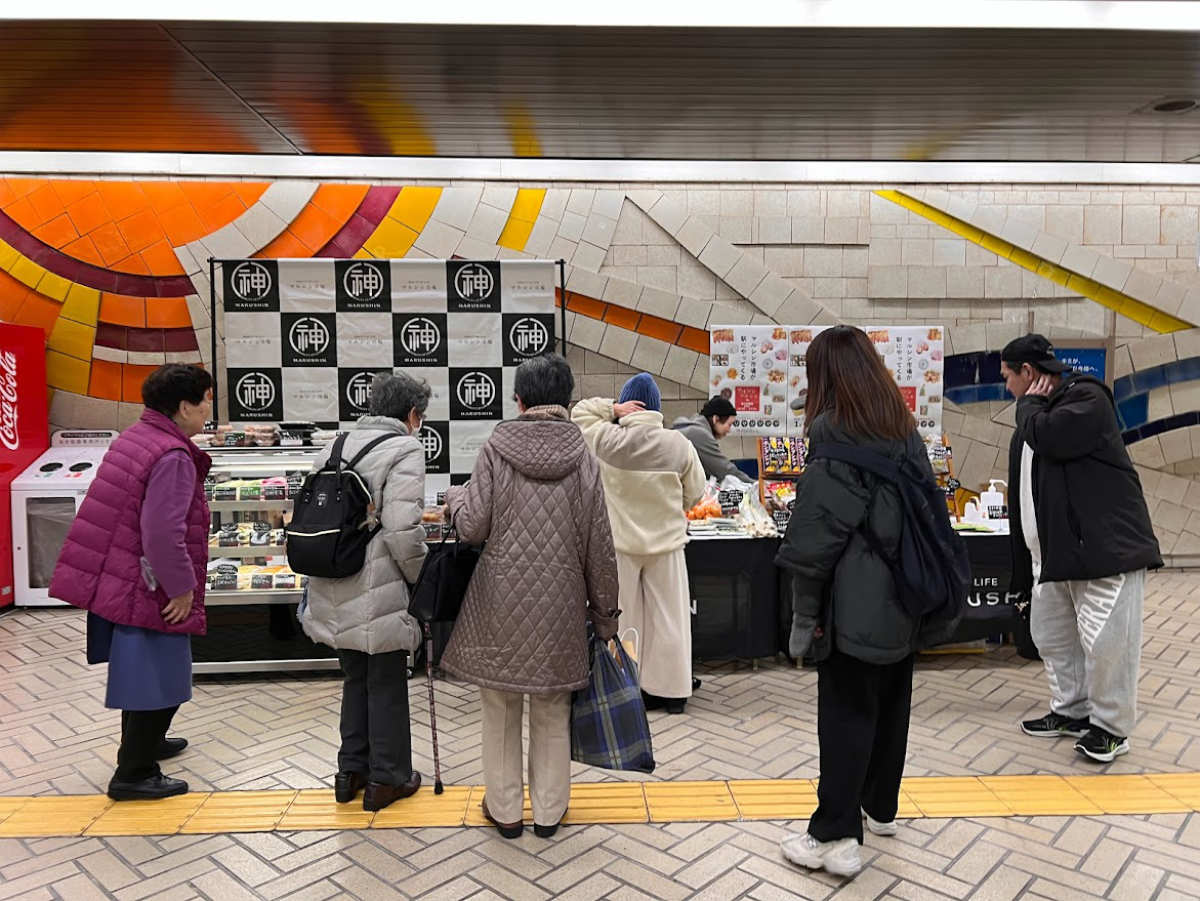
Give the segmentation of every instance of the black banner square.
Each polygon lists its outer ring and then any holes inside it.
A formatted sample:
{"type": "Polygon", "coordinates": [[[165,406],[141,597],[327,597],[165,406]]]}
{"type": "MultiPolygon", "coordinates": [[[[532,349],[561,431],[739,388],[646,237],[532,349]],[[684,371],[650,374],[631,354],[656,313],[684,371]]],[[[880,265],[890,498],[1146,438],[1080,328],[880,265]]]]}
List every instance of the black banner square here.
{"type": "Polygon", "coordinates": [[[339,368],[338,375],[339,401],[339,420],[343,422],[355,422],[362,416],[367,414],[370,389],[376,374],[381,373],[391,374],[391,368],[339,368]]]}
{"type": "Polygon", "coordinates": [[[335,287],[336,309],[338,313],[357,312],[391,312],[391,292],[390,265],[389,261],[361,260],[335,260],[335,287]]]}
{"type": "Polygon", "coordinates": [[[553,313],[543,314],[520,314],[504,313],[502,317],[503,347],[503,363],[507,366],[518,365],[526,360],[554,350],[555,318],[553,313]]]}
{"type": "Polygon", "coordinates": [[[222,263],[224,310],[231,312],[278,312],[280,308],[279,275],[277,262],[273,260],[245,260],[222,263]]]}
{"type": "Polygon", "coordinates": [[[406,313],[393,315],[393,343],[394,365],[398,367],[446,367],[448,358],[447,313],[406,313]]]}
{"type": "Polygon", "coordinates": [[[283,401],[281,368],[261,368],[257,369],[229,369],[227,373],[230,422],[255,421],[265,421],[278,422],[283,420],[283,401]]]}
{"type": "Polygon", "coordinates": [[[502,369],[497,367],[463,368],[451,367],[450,372],[450,420],[503,420],[502,390],[502,369]]]}
{"type": "Polygon", "coordinates": [[[450,482],[451,486],[458,486],[463,485],[470,481],[472,473],[452,473],[450,477],[450,482]]]}
{"type": "Polygon", "coordinates": [[[336,313],[286,313],[281,315],[282,359],[284,367],[328,367],[337,365],[336,313]]]}
{"type": "Polygon", "coordinates": [[[425,456],[425,474],[446,474],[450,471],[449,454],[450,449],[449,432],[449,423],[442,421],[426,421],[419,432],[415,436],[422,445],[425,456]]]}
{"type": "Polygon", "coordinates": [[[474,261],[452,260],[447,262],[448,312],[484,312],[499,313],[501,309],[501,264],[497,261],[474,261]]]}

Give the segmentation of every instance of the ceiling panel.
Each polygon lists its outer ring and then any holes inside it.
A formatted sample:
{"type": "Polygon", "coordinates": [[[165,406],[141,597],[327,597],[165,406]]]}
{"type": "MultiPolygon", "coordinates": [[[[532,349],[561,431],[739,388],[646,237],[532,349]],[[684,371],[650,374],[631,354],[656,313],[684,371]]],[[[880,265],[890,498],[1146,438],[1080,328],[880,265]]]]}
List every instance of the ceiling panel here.
{"type": "Polygon", "coordinates": [[[0,147],[19,149],[126,149],[226,152],[510,157],[784,160],[1009,160],[1177,162],[1200,154],[1200,112],[1168,115],[1134,112],[1163,96],[1200,96],[1200,38],[1190,33],[987,30],[653,29],[175,23],[159,25],[25,23],[0,30],[0,147]]]}

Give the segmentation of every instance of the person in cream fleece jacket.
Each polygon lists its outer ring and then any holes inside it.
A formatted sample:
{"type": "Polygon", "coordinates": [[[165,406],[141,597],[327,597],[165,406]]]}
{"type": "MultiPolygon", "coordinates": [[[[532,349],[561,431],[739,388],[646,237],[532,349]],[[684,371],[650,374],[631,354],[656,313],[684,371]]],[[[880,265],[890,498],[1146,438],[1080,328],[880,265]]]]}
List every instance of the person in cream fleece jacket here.
{"type": "Polygon", "coordinates": [[[684,547],[687,541],[686,510],[695,505],[704,493],[705,475],[695,448],[682,433],[664,427],[659,389],[650,374],[642,373],[627,381],[616,404],[609,398],[590,398],[576,404],[572,416],[599,460],[618,566],[621,625],[635,627],[640,638],[639,659],[641,682],[648,709],[665,707],[670,713],[681,713],[692,692],[690,601],[684,547]]]}

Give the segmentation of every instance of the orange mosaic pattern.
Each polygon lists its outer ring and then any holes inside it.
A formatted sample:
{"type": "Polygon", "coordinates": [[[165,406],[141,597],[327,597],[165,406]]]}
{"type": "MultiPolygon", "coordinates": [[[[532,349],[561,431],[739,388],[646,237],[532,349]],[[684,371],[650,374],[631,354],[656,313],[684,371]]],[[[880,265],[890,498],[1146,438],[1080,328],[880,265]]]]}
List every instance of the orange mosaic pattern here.
{"type": "Polygon", "coordinates": [[[370,188],[367,184],[326,184],[320,186],[303,210],[278,237],[254,256],[262,258],[306,258],[314,255],[328,243],[346,223],[358,208],[370,188]]]}
{"type": "Polygon", "coordinates": [[[109,181],[22,179],[0,179],[0,209],[39,240],[73,258],[114,271],[145,275],[184,275],[183,270],[172,248],[195,240],[228,224],[255,204],[269,185],[265,183],[231,182],[109,181]]]}

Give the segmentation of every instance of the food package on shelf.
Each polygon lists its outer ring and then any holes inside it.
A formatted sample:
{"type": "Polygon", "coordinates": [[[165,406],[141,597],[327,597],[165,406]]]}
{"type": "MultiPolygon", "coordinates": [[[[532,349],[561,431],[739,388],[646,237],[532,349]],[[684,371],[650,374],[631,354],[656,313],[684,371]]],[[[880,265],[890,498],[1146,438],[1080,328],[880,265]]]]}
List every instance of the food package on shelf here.
{"type": "Polygon", "coordinates": [[[280,442],[280,428],[274,424],[248,424],[244,428],[248,440],[248,444],[253,446],[266,447],[277,446],[280,442]]]}
{"type": "Polygon", "coordinates": [[[802,472],[805,466],[806,448],[804,439],[792,437],[771,437],[761,439],[761,447],[760,470],[763,475],[780,474],[794,474],[802,472]]]}

